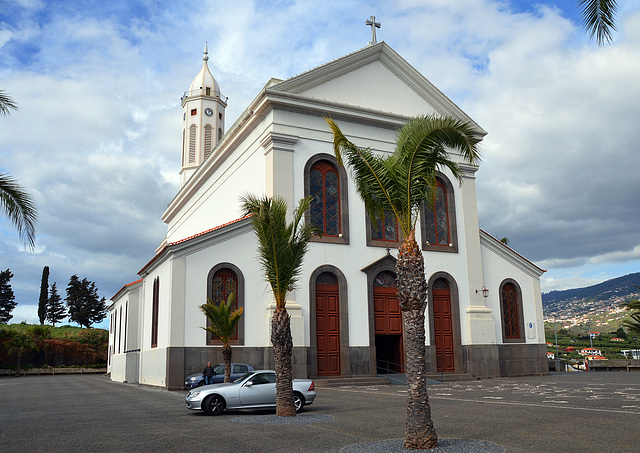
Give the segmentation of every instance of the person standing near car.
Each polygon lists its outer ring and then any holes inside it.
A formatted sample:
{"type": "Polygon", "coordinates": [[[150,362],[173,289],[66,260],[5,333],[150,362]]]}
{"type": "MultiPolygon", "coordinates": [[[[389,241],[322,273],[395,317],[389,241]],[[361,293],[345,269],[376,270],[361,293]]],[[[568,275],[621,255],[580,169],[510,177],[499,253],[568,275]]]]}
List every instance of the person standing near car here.
{"type": "Polygon", "coordinates": [[[211,362],[208,362],[207,366],[204,368],[203,373],[204,378],[205,382],[205,386],[213,383],[213,379],[212,379],[215,373],[213,367],[211,366],[211,362]]]}

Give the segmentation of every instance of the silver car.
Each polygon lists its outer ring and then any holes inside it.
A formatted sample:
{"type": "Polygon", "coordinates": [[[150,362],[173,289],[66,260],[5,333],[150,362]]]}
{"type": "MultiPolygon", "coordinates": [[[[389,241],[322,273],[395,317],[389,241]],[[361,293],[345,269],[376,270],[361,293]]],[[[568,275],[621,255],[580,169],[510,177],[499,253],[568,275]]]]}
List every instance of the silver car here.
{"type": "MultiPolygon", "coordinates": [[[[202,410],[208,415],[219,415],[226,409],[248,409],[276,407],[276,378],[275,371],[263,370],[249,372],[232,383],[225,383],[206,385],[189,391],[185,401],[187,408],[194,410],[202,410]]],[[[293,379],[294,404],[297,412],[301,411],[305,405],[312,404],[316,396],[314,381],[306,379],[293,379]]]]}

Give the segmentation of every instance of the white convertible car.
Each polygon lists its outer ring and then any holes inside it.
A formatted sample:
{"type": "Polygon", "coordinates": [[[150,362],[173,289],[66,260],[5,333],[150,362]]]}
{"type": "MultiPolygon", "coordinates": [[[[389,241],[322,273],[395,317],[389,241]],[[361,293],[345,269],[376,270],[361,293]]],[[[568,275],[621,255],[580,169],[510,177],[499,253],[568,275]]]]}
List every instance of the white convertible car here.
{"type": "MultiPolygon", "coordinates": [[[[194,410],[202,410],[208,415],[219,415],[226,409],[251,409],[276,407],[276,377],[274,371],[264,370],[260,370],[247,373],[232,383],[222,383],[202,386],[192,390],[187,395],[185,401],[187,408],[194,410]]],[[[306,379],[293,379],[294,404],[297,412],[301,411],[305,405],[312,404],[316,396],[314,381],[306,379]]]]}

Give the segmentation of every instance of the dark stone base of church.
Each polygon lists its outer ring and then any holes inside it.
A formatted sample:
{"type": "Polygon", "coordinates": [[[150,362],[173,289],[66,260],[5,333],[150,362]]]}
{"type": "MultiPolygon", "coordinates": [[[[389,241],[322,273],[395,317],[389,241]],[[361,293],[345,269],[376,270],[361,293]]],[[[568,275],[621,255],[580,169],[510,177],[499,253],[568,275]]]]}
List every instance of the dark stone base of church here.
{"type": "MultiPolygon", "coordinates": [[[[546,345],[534,344],[504,344],[500,345],[461,345],[455,349],[455,373],[465,373],[472,377],[482,378],[549,374],[546,345]]],[[[201,372],[208,361],[215,363],[223,363],[222,348],[217,346],[210,347],[174,348],[167,348],[167,389],[183,389],[185,375],[201,372]]],[[[376,374],[375,355],[375,348],[365,347],[343,347],[341,356],[342,376],[371,376],[376,374]]],[[[257,369],[275,369],[273,348],[243,347],[232,347],[234,362],[249,363],[257,369]]],[[[317,369],[314,362],[316,355],[307,347],[294,347],[293,354],[293,378],[317,377],[317,369]]],[[[427,360],[429,372],[435,373],[437,369],[435,361],[435,348],[427,345],[427,360]]]]}

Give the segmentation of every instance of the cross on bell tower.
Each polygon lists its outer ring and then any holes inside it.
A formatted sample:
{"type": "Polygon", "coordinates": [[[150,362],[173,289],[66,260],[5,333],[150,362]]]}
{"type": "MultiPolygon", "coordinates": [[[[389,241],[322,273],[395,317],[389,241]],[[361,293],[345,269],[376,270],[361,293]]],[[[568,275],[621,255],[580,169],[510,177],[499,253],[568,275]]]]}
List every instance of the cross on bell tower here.
{"type": "Polygon", "coordinates": [[[376,28],[380,28],[381,24],[380,23],[375,21],[375,16],[370,16],[370,19],[365,22],[366,26],[371,26],[371,40],[368,44],[368,45],[372,45],[377,43],[376,34],[376,28]]]}

